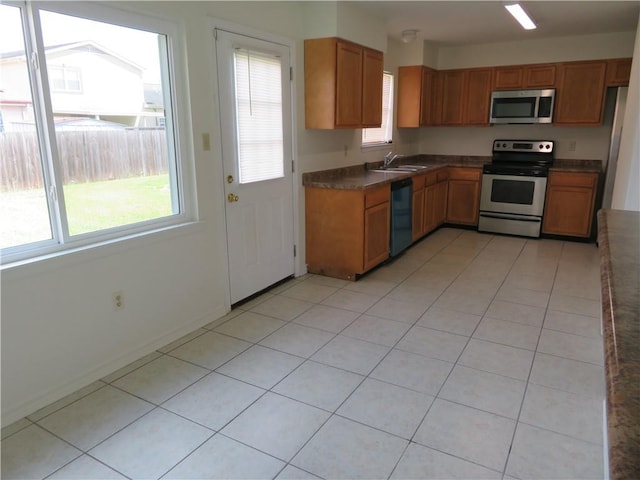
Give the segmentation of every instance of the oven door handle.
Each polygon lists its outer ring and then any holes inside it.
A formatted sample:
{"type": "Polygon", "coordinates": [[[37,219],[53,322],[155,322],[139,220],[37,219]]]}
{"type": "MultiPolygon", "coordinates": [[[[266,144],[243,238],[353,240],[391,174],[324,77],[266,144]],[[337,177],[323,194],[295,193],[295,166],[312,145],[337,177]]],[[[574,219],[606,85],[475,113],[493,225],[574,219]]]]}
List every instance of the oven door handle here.
{"type": "Polygon", "coordinates": [[[511,214],[492,213],[486,212],[479,212],[481,217],[493,218],[502,219],[517,220],[521,221],[539,223],[541,222],[541,217],[536,217],[511,214]]]}

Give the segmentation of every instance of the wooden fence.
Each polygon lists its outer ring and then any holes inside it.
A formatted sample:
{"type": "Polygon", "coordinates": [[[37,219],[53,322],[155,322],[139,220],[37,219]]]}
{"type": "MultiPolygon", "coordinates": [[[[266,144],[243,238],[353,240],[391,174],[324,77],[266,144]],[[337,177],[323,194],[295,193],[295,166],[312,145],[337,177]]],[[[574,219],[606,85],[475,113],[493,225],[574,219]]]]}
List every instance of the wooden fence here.
{"type": "MultiPolygon", "coordinates": [[[[137,176],[165,174],[168,170],[166,134],[163,129],[148,130],[74,131],[57,131],[56,136],[63,179],[63,183],[81,183],[137,176]]],[[[0,191],[23,190],[42,187],[41,167],[37,136],[34,132],[0,132],[0,191]]]]}

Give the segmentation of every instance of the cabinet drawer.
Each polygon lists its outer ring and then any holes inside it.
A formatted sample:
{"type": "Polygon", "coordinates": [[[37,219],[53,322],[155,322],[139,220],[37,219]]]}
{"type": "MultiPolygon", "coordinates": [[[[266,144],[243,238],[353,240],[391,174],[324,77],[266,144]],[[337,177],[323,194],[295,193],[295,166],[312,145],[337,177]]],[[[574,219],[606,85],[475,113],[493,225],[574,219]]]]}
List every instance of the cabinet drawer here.
{"type": "Polygon", "coordinates": [[[549,186],[569,186],[593,188],[595,186],[597,179],[597,174],[593,173],[573,173],[551,172],[549,176],[549,186]]]}
{"type": "Polygon", "coordinates": [[[477,168],[469,167],[448,167],[448,178],[451,180],[474,180],[479,181],[481,174],[481,169],[477,168]]]}
{"type": "Polygon", "coordinates": [[[365,197],[365,208],[369,208],[382,203],[389,201],[390,197],[390,189],[388,185],[384,187],[372,190],[366,192],[365,197]]]}

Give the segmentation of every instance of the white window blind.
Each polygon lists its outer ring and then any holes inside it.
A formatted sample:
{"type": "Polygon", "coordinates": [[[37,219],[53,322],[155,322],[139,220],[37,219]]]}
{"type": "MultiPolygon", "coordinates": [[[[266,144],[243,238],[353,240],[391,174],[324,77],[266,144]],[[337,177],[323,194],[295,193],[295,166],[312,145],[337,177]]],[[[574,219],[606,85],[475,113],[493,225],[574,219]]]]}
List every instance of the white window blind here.
{"type": "Polygon", "coordinates": [[[243,184],[284,177],[282,101],[282,79],[280,59],[263,53],[238,49],[234,52],[235,68],[237,143],[239,173],[239,182],[243,184]]]}
{"type": "Polygon", "coordinates": [[[384,143],[392,143],[393,119],[393,90],[394,84],[393,79],[393,75],[384,71],[383,78],[382,118],[381,128],[366,128],[362,130],[362,145],[370,145],[384,143]]]}

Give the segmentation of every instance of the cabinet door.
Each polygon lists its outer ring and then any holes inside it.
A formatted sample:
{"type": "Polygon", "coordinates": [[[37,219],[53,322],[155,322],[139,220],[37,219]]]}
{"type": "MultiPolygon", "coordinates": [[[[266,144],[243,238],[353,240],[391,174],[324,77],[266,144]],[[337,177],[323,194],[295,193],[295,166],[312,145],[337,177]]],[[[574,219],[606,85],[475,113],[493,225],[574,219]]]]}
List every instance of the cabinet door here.
{"type": "Polygon", "coordinates": [[[380,127],[382,120],[382,103],[383,81],[383,53],[377,51],[364,48],[363,53],[362,102],[362,127],[380,127]]]}
{"type": "Polygon", "coordinates": [[[364,227],[364,272],[388,258],[389,254],[390,220],[390,205],[388,201],[365,210],[364,227]]]}
{"type": "Polygon", "coordinates": [[[508,67],[500,67],[495,69],[494,90],[509,90],[522,88],[523,82],[523,66],[510,66],[508,67]]]}
{"type": "Polygon", "coordinates": [[[440,72],[439,79],[440,95],[439,95],[442,107],[441,110],[440,124],[445,125],[461,125],[463,122],[464,104],[465,70],[455,70],[453,71],[446,71],[440,72]]]}
{"type": "Polygon", "coordinates": [[[430,185],[425,188],[424,202],[425,202],[424,214],[424,227],[425,233],[429,233],[437,228],[436,213],[436,184],[430,185]]]}
{"type": "Polygon", "coordinates": [[[447,180],[442,182],[438,183],[434,186],[434,216],[435,228],[441,225],[445,222],[447,210],[447,202],[448,184],[447,180]]]}
{"type": "Polygon", "coordinates": [[[561,65],[560,70],[556,111],[554,122],[558,124],[573,124],[578,125],[587,124],[596,125],[601,124],[604,98],[605,80],[607,63],[603,61],[595,62],[574,62],[561,65]]]}
{"type": "Polygon", "coordinates": [[[467,225],[477,225],[479,212],[479,204],[480,182],[473,180],[450,180],[448,187],[446,221],[449,223],[467,225]]]}
{"type": "Polygon", "coordinates": [[[542,64],[538,65],[530,65],[524,68],[524,88],[553,88],[556,83],[556,66],[551,64],[542,64]]]}
{"type": "Polygon", "coordinates": [[[336,70],[336,116],[335,123],[337,127],[347,127],[356,128],[361,125],[362,111],[362,82],[363,50],[360,46],[346,42],[337,41],[336,70]]]}
{"type": "Polygon", "coordinates": [[[626,58],[624,59],[619,59],[609,60],[607,66],[607,86],[624,86],[629,84],[631,67],[631,58],[626,58]]]}
{"type": "Polygon", "coordinates": [[[543,230],[544,233],[570,236],[587,237],[590,235],[592,213],[593,195],[593,190],[588,188],[565,186],[556,186],[550,188],[547,194],[547,202],[544,213],[543,230]]]}
{"type": "Polygon", "coordinates": [[[467,72],[466,91],[466,103],[464,123],[470,125],[488,125],[489,121],[489,115],[492,79],[493,73],[493,69],[474,69],[467,72]]]}
{"type": "Polygon", "coordinates": [[[551,172],[549,176],[542,229],[543,233],[583,237],[590,237],[596,190],[597,188],[598,174],[562,172],[551,172]]]}
{"type": "Polygon", "coordinates": [[[434,93],[436,78],[436,72],[429,68],[423,67],[422,72],[422,76],[420,100],[420,112],[419,125],[421,126],[432,125],[434,116],[432,111],[434,107],[433,97],[434,93]]]}
{"type": "Polygon", "coordinates": [[[413,191],[412,198],[412,238],[414,242],[419,239],[425,234],[425,189],[421,188],[413,191]]]}

